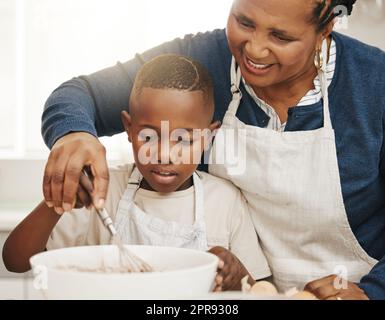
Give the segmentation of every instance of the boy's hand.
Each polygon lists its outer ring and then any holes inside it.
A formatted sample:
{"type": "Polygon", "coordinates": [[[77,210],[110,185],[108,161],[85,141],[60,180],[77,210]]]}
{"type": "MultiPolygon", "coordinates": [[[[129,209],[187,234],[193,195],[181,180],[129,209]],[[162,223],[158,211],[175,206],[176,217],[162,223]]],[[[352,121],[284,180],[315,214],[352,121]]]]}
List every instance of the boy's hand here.
{"type": "Polygon", "coordinates": [[[89,171],[88,175],[82,174],[80,178],[78,189],[76,196],[76,201],[74,207],[78,209],[84,207],[84,206],[90,209],[92,205],[93,183],[93,181],[92,176],[87,167],[86,166],[84,170],[89,171]]]}
{"type": "MultiPolygon", "coordinates": [[[[210,248],[209,252],[210,252],[216,255],[220,258],[220,262],[218,266],[217,274],[216,279],[216,286],[213,291],[241,290],[241,280],[244,276],[249,275],[249,273],[242,263],[241,263],[237,257],[228,250],[222,247],[216,247],[210,248]]],[[[249,282],[251,285],[255,282],[250,275],[249,278],[249,282]]]]}
{"type": "Polygon", "coordinates": [[[103,203],[106,198],[109,180],[109,173],[106,160],[105,148],[96,137],[84,132],[75,132],[66,135],[56,141],[52,149],[47,163],[45,169],[43,183],[43,193],[47,206],[54,207],[56,212],[61,214],[65,211],[70,211],[75,204],[76,196],[83,167],[89,165],[92,169],[92,174],[94,177],[94,185],[93,202],[98,208],[103,207],[103,203]]]}
{"type": "Polygon", "coordinates": [[[318,299],[325,300],[369,300],[364,291],[360,288],[354,283],[341,278],[336,275],[329,275],[329,276],[309,282],[305,287],[304,290],[310,292],[315,295],[318,299]],[[338,285],[342,280],[347,285],[342,288],[338,285]]]}

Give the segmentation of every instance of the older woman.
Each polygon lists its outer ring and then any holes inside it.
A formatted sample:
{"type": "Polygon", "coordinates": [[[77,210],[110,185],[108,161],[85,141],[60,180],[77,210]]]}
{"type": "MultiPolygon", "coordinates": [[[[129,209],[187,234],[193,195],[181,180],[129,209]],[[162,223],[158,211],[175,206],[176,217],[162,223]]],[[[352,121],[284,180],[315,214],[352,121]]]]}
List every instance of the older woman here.
{"type": "MultiPolygon", "coordinates": [[[[163,53],[171,52],[189,56],[203,63],[214,77],[216,110],[214,119],[223,121],[222,131],[231,130],[245,133],[238,145],[246,150],[245,167],[242,172],[235,172],[228,163],[209,165],[209,172],[230,180],[241,189],[248,201],[254,223],[273,274],[273,282],[282,290],[295,286],[304,286],[322,299],[385,299],[385,147],[384,143],[385,109],[385,52],[332,31],[335,16],[341,13],[351,14],[355,0],[235,0],[230,13],[226,30],[218,30],[174,40],[137,56],[132,60],[87,76],[72,79],[56,89],[48,99],[43,116],[43,133],[46,143],[53,148],[45,171],[44,194],[48,205],[55,206],[58,213],[70,210],[75,199],[81,168],[86,164],[93,166],[98,204],[102,207],[108,183],[108,175],[104,149],[95,136],[108,135],[123,131],[119,113],[128,105],[128,97],[137,71],[143,62],[163,53]],[[346,284],[340,277],[349,279],[346,284]]],[[[222,139],[214,141],[214,151],[230,147],[222,139]]]]}

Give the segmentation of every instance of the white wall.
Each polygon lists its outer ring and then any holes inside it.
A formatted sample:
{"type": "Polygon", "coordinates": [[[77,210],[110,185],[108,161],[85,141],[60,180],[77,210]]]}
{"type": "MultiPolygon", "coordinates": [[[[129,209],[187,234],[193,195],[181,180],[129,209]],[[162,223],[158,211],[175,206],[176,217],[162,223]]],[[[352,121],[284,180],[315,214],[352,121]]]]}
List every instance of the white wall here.
{"type": "Polygon", "coordinates": [[[353,13],[348,22],[348,29],[344,30],[339,30],[342,32],[370,44],[381,48],[385,50],[385,0],[359,0],[355,6],[353,13]]]}
{"type": "MultiPolygon", "coordinates": [[[[232,0],[65,0],[0,0],[0,86],[2,94],[2,102],[0,106],[0,158],[46,157],[48,153],[40,135],[40,119],[43,105],[50,92],[62,82],[76,75],[86,74],[114,64],[117,60],[124,61],[132,58],[134,54],[171,39],[184,34],[224,27],[232,0]]],[[[348,29],[341,31],[385,49],[385,6],[380,10],[375,5],[383,0],[362,0],[357,3],[353,16],[349,21],[348,29]]],[[[118,147],[126,142],[125,136],[102,140],[109,146],[111,158],[120,157],[123,151],[118,147]]]]}
{"type": "MultiPolygon", "coordinates": [[[[48,151],[43,143],[40,132],[40,120],[45,100],[58,85],[74,76],[90,73],[114,64],[118,61],[125,61],[132,58],[135,53],[143,51],[163,42],[188,33],[194,33],[224,27],[229,9],[232,0],[135,0],[0,0],[0,86],[2,93],[2,102],[0,106],[0,157],[46,157],[48,151]]],[[[115,142],[109,144],[115,150],[122,140],[115,138],[115,142]]]]}
{"type": "MultiPolygon", "coordinates": [[[[40,134],[40,118],[44,102],[52,90],[59,84],[75,75],[86,74],[113,64],[118,60],[125,61],[135,54],[162,42],[184,34],[224,27],[232,0],[137,0],[0,0],[0,83],[2,102],[0,106],[0,208],[5,204],[25,202],[30,203],[41,198],[41,182],[43,161],[10,161],[16,159],[46,158],[48,153],[40,134]]],[[[379,0],[358,1],[353,15],[348,22],[348,28],[339,31],[385,49],[385,5],[380,11],[376,5],[379,0]]],[[[103,142],[108,146],[110,159],[130,159],[128,143],[124,134],[113,138],[103,138],[103,142]]]]}

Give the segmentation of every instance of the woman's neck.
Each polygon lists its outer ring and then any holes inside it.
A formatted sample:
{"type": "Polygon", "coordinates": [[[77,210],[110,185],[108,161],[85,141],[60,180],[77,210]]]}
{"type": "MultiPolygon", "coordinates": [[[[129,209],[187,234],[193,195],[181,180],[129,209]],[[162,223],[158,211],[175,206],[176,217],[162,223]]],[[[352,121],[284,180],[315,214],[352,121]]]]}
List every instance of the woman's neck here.
{"type": "Polygon", "coordinates": [[[276,111],[282,123],[286,122],[289,108],[297,105],[302,98],[302,97],[306,95],[308,91],[314,88],[314,79],[317,74],[316,68],[312,65],[307,68],[305,72],[295,78],[285,82],[264,88],[252,87],[257,96],[271,106],[276,111]]]}

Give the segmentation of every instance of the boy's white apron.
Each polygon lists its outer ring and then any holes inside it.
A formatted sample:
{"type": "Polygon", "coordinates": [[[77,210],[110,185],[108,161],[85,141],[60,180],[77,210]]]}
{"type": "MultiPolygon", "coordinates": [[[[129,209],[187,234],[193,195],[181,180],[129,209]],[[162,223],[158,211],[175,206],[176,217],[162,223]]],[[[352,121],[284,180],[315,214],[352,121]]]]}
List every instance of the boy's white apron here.
{"type": "MultiPolygon", "coordinates": [[[[167,221],[147,214],[140,209],[134,202],[135,194],[139,187],[142,177],[138,169],[134,168],[125,191],[119,203],[115,224],[119,234],[124,244],[134,244],[166,246],[189,248],[201,250],[208,250],[204,214],[203,188],[201,180],[195,172],[193,176],[195,198],[195,221],[193,225],[182,224],[172,221],[167,221]]],[[[179,213],[184,215],[184,212],[179,213]]]]}
{"type": "MultiPolygon", "coordinates": [[[[377,261],[368,256],[356,239],[348,223],[342,196],[334,133],[330,119],[325,68],[319,72],[323,97],[324,126],[318,130],[293,132],[278,132],[245,124],[236,117],[241,98],[239,87],[241,77],[240,68],[236,69],[234,57],[231,68],[232,91],[233,97],[223,120],[222,134],[227,130],[232,129],[238,138],[236,148],[246,150],[246,168],[242,173],[233,172],[234,166],[229,163],[209,165],[209,172],[220,177],[230,180],[241,189],[248,202],[254,224],[273,275],[273,281],[281,291],[294,287],[301,288],[308,282],[332,274],[338,274],[352,281],[359,281],[362,276],[368,273],[377,261]]],[[[232,146],[223,139],[215,139],[210,160],[215,162],[215,152],[232,146]]],[[[324,40],[323,57],[327,57],[327,46],[324,40]]]]}

